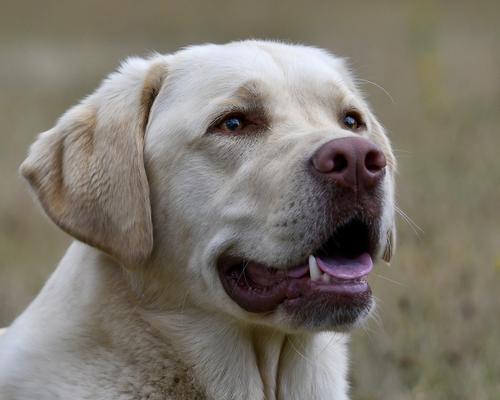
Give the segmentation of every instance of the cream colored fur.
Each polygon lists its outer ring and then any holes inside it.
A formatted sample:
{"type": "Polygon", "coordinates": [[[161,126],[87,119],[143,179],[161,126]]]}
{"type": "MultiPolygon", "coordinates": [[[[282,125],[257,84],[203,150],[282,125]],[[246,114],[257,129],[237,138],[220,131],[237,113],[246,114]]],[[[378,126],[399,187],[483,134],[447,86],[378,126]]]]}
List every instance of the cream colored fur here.
{"type": "Polygon", "coordinates": [[[318,49],[271,42],[247,41],[221,45],[195,46],[167,56],[156,55],[148,59],[130,58],[91,95],[65,114],[53,128],[38,137],[21,169],[50,218],[76,239],[37,298],[0,338],[0,396],[1,400],[96,399],[246,399],[259,400],[348,399],[346,334],[295,325],[282,310],[264,316],[245,312],[223,291],[214,262],[225,251],[282,267],[301,257],[299,232],[320,219],[304,163],[319,146],[335,137],[354,135],[338,126],[338,113],[348,107],[358,108],[366,120],[368,137],[382,148],[390,165],[384,183],[384,211],[379,255],[389,260],[393,249],[393,175],[395,163],[387,137],[363,100],[342,60],[318,49]],[[206,131],[215,115],[249,97],[258,99],[273,122],[266,137],[228,139],[206,131]],[[297,224],[282,224],[298,216],[305,217],[297,224]]]}

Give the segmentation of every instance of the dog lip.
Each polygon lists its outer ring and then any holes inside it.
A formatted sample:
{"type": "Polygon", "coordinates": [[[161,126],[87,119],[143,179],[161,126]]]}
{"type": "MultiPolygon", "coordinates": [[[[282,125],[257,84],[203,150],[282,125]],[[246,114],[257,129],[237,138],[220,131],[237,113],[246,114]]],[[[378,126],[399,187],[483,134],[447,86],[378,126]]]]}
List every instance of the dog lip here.
{"type": "Polygon", "coordinates": [[[354,260],[344,260],[339,265],[339,271],[334,271],[333,260],[323,260],[318,263],[321,270],[331,278],[328,282],[311,280],[309,273],[309,265],[301,264],[289,269],[280,269],[269,267],[260,263],[248,261],[234,257],[221,257],[218,263],[219,276],[226,293],[241,307],[247,311],[255,313],[264,313],[273,311],[280,305],[295,299],[313,297],[320,294],[330,296],[333,300],[341,297],[345,303],[349,303],[350,299],[354,302],[358,296],[371,293],[368,283],[364,279],[372,267],[371,257],[366,253],[354,260]],[[354,263],[358,265],[353,273],[348,271],[349,263],[354,263]]]}
{"type": "Polygon", "coordinates": [[[313,296],[322,293],[345,297],[354,296],[364,293],[370,290],[368,283],[363,278],[352,280],[333,281],[331,284],[325,284],[322,282],[317,282],[307,279],[303,279],[290,282],[290,284],[287,288],[286,296],[286,300],[292,300],[301,297],[313,296]]]}
{"type": "Polygon", "coordinates": [[[249,268],[253,270],[253,271],[257,271],[257,268],[269,271],[280,276],[286,276],[294,278],[298,278],[302,277],[306,275],[309,269],[307,262],[305,261],[293,267],[287,268],[283,268],[279,269],[274,267],[270,267],[262,263],[248,261],[238,257],[230,256],[222,256],[218,264],[220,270],[227,272],[234,268],[245,264],[245,268],[249,268]]]}
{"type": "Polygon", "coordinates": [[[298,278],[303,277],[308,274],[309,269],[309,265],[305,262],[304,265],[299,266],[289,269],[286,270],[286,275],[289,277],[294,278],[298,278]]]}

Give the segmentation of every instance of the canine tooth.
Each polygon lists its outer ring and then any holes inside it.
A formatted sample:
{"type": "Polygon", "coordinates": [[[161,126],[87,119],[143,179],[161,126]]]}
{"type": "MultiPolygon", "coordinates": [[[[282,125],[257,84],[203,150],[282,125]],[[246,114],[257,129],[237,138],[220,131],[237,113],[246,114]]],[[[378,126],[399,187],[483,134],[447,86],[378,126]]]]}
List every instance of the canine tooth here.
{"type": "Polygon", "coordinates": [[[317,264],[315,257],[312,255],[310,255],[309,258],[309,269],[311,280],[314,281],[319,280],[321,277],[321,272],[318,267],[317,264]]]}
{"type": "Polygon", "coordinates": [[[323,273],[321,277],[321,280],[325,283],[330,283],[331,281],[331,277],[327,273],[323,273]]]}

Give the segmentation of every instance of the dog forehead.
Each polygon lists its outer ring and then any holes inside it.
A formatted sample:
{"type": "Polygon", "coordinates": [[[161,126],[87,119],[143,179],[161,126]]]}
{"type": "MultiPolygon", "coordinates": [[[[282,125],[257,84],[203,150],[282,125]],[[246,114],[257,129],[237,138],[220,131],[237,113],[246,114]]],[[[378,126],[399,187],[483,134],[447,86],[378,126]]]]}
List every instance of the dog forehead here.
{"type": "Polygon", "coordinates": [[[347,98],[361,98],[344,63],[343,59],[317,48],[300,45],[293,45],[276,42],[251,40],[220,45],[210,44],[193,46],[179,51],[168,57],[167,73],[165,82],[151,109],[146,139],[147,148],[157,147],[163,148],[165,135],[169,135],[169,143],[175,139],[184,142],[200,137],[207,129],[209,123],[231,108],[242,94],[249,94],[267,110],[270,116],[299,126],[327,119],[331,112],[347,98]]]}
{"type": "Polygon", "coordinates": [[[261,81],[269,87],[295,91],[311,91],[319,88],[326,82],[342,85],[348,84],[351,79],[342,59],[317,48],[306,46],[263,41],[245,41],[229,43],[224,45],[205,45],[189,47],[176,53],[173,59],[170,78],[173,92],[196,93],[198,97],[208,96],[212,97],[231,93],[243,84],[250,81],[261,81]]]}

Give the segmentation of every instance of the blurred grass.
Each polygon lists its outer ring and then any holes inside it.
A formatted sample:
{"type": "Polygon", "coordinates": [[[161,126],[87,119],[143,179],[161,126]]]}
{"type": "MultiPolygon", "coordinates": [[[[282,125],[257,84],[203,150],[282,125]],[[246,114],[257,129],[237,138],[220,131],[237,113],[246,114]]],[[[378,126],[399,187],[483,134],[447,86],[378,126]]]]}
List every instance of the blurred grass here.
{"type": "Polygon", "coordinates": [[[353,335],[352,358],[353,400],[500,399],[500,297],[497,292],[500,284],[500,134],[500,53],[498,48],[500,3],[495,1],[457,2],[333,2],[221,1],[67,1],[1,1],[0,21],[0,173],[0,325],[6,325],[28,305],[58,261],[70,240],[49,222],[32,201],[16,171],[36,133],[50,128],[61,113],[96,87],[99,81],[127,55],[146,54],[153,50],[168,52],[190,43],[219,42],[249,37],[267,37],[315,44],[349,58],[361,78],[378,83],[390,93],[394,102],[373,84],[361,84],[391,136],[399,160],[398,203],[423,231],[399,220],[399,247],[391,268],[380,264],[372,280],[379,305],[377,318],[353,335]]]}

